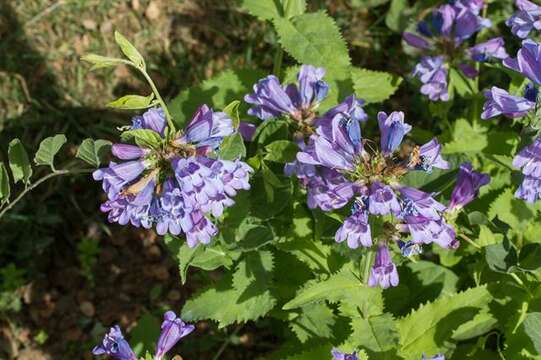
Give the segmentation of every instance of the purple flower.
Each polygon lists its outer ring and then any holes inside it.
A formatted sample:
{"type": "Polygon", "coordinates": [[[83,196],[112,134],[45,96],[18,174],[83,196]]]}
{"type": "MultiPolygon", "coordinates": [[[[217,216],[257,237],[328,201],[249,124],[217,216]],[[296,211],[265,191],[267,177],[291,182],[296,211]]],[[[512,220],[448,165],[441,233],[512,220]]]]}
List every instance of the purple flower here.
{"type": "Polygon", "coordinates": [[[110,329],[109,333],[105,335],[103,339],[101,344],[96,346],[92,351],[93,355],[102,355],[106,354],[118,360],[138,360],[135,354],[128,343],[124,338],[120,329],[118,326],[115,326],[110,329]]]}
{"type": "Polygon", "coordinates": [[[423,84],[421,88],[421,93],[429,97],[430,100],[435,101],[441,100],[442,101],[449,101],[448,86],[448,71],[444,63],[444,58],[441,56],[432,57],[424,56],[414,69],[413,75],[419,78],[423,84]]]}
{"type": "Polygon", "coordinates": [[[516,58],[507,58],[502,61],[504,65],[509,68],[520,73],[531,80],[538,85],[541,85],[541,45],[529,39],[522,41],[522,48],[518,50],[516,58]]]}
{"type": "Polygon", "coordinates": [[[347,240],[348,248],[355,249],[361,245],[365,247],[369,247],[372,246],[372,241],[370,227],[368,223],[368,212],[365,204],[366,200],[358,199],[353,206],[351,215],[345,220],[343,224],[336,233],[335,238],[336,242],[340,242],[347,240]]]}
{"type": "Polygon", "coordinates": [[[539,91],[535,85],[534,83],[528,83],[525,88],[524,91],[524,98],[534,103],[537,103],[539,91]]]}
{"type": "Polygon", "coordinates": [[[161,333],[157,345],[157,350],[155,355],[155,359],[160,360],[168,351],[172,349],[179,340],[194,331],[195,327],[189,324],[185,324],[173,311],[167,311],[164,315],[164,320],[161,326],[161,333]]]}
{"type": "Polygon", "coordinates": [[[252,141],[256,131],[256,125],[243,121],[241,121],[239,125],[239,131],[241,135],[245,141],[252,141]]]}
{"type": "Polygon", "coordinates": [[[481,116],[481,118],[485,120],[502,114],[512,118],[525,116],[535,106],[535,102],[530,101],[523,97],[510,95],[508,92],[500,88],[493,86],[492,88],[484,93],[486,99],[481,116]]]}
{"type": "Polygon", "coordinates": [[[368,116],[362,107],[365,103],[364,100],[355,98],[355,94],[348,97],[341,103],[327,111],[323,116],[315,120],[315,126],[324,126],[332,123],[332,119],[336,117],[337,115],[341,115],[344,119],[359,122],[365,122],[368,120],[368,116]]]}
{"type": "Polygon", "coordinates": [[[422,245],[411,241],[404,242],[399,240],[397,243],[403,256],[407,257],[417,255],[422,253],[423,251],[422,245]]]}
{"type": "Polygon", "coordinates": [[[445,358],[443,354],[438,354],[433,357],[427,358],[423,353],[421,360],[445,360],[445,358]]]}
{"type": "Polygon", "coordinates": [[[527,38],[532,29],[541,30],[541,22],[540,18],[541,14],[541,7],[527,0],[517,0],[516,4],[519,9],[520,10],[515,13],[505,22],[507,26],[511,27],[511,32],[518,37],[523,39],[527,38]]]}
{"type": "Polygon", "coordinates": [[[384,155],[391,155],[400,145],[405,135],[411,130],[411,126],[404,122],[404,112],[392,112],[389,116],[384,112],[378,112],[378,122],[381,135],[381,150],[384,155]]]}
{"type": "Polygon", "coordinates": [[[356,352],[351,353],[351,354],[340,352],[338,349],[334,348],[331,351],[332,357],[333,355],[333,360],[358,360],[358,358],[356,354],[356,352]]]}
{"type": "Polygon", "coordinates": [[[479,62],[484,62],[488,60],[488,58],[504,59],[509,57],[505,49],[504,45],[504,41],[502,37],[497,37],[491,39],[487,41],[476,45],[468,49],[468,51],[472,59],[479,62]]]}
{"type": "Polygon", "coordinates": [[[434,138],[429,142],[425,144],[420,147],[419,158],[419,163],[415,165],[417,169],[421,169],[428,172],[431,172],[433,167],[441,169],[449,169],[449,163],[443,159],[441,155],[442,145],[434,138]]]}
{"type": "Polygon", "coordinates": [[[283,115],[289,115],[295,119],[299,120],[303,120],[308,113],[314,110],[327,95],[328,91],[328,84],[322,80],[325,73],[324,68],[319,68],[309,65],[302,65],[297,77],[298,85],[291,84],[287,86],[282,86],[276,76],[272,75],[260,80],[254,87],[254,92],[245,96],[244,100],[248,103],[254,105],[248,112],[249,114],[265,120],[283,115]]]}
{"type": "Polygon", "coordinates": [[[402,207],[401,216],[415,216],[419,215],[430,219],[437,220],[441,218],[441,213],[446,210],[446,206],[438,202],[432,198],[431,194],[426,193],[417,189],[410,187],[402,187],[399,191],[401,195],[402,207]]]}
{"type": "Polygon", "coordinates": [[[528,202],[533,203],[541,198],[541,137],[537,137],[532,143],[521,150],[513,159],[513,167],[521,169],[525,177],[515,194],[516,197],[527,201],[528,202]]]}
{"type": "Polygon", "coordinates": [[[456,239],[454,229],[443,220],[435,220],[421,216],[406,216],[405,219],[404,229],[410,233],[412,238],[412,242],[416,244],[425,244],[436,243],[443,248],[452,249],[456,249],[459,245],[459,243],[456,239]]]}
{"type": "Polygon", "coordinates": [[[386,289],[391,286],[397,286],[399,282],[399,279],[396,267],[396,265],[392,262],[391,255],[387,246],[385,245],[379,245],[371,272],[368,282],[368,286],[372,287],[379,286],[384,289],[386,289]]]}
{"type": "Polygon", "coordinates": [[[455,187],[451,195],[451,199],[448,207],[451,209],[461,208],[473,200],[478,195],[480,187],[489,183],[491,178],[486,174],[481,173],[474,171],[470,163],[465,163],[460,166],[455,187]]]}
{"type": "MultiPolygon", "coordinates": [[[[108,220],[123,225],[127,224],[148,229],[154,226],[158,234],[163,235],[168,233],[175,235],[186,234],[188,245],[194,246],[200,243],[208,243],[212,237],[216,235],[217,229],[206,215],[221,216],[225,208],[234,205],[233,198],[240,189],[249,189],[248,179],[252,170],[245,162],[221,160],[207,157],[209,153],[218,148],[224,138],[234,133],[232,121],[225,113],[212,111],[208,106],[203,105],[197,111],[183,133],[176,134],[165,147],[154,148],[124,144],[114,144],[112,150],[114,155],[125,162],[111,162],[108,167],[93,172],[94,179],[101,181],[108,198],[101,207],[102,211],[108,213],[108,220]]],[[[134,128],[147,129],[163,133],[166,122],[162,111],[152,109],[134,120],[134,128]]]]}
{"type": "Polygon", "coordinates": [[[387,185],[384,185],[378,182],[372,182],[370,189],[370,194],[368,198],[368,206],[370,214],[379,215],[387,215],[391,214],[395,215],[399,215],[401,211],[401,207],[395,194],[391,187],[387,185]]]}

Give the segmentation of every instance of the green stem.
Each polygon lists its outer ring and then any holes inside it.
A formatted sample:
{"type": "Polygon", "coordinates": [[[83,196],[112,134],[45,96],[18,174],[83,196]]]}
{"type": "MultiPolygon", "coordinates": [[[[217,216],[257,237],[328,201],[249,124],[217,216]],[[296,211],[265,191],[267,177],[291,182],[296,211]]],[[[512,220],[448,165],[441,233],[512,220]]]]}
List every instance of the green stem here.
{"type": "Polygon", "coordinates": [[[90,170],[69,171],[71,170],[55,170],[55,171],[41,178],[34,183],[28,186],[11,202],[6,205],[0,212],[0,219],[11,209],[27,194],[33,190],[37,187],[42,183],[54,177],[59,176],[71,174],[75,174],[88,172],[90,170]]]}
{"type": "Polygon", "coordinates": [[[167,120],[168,126],[170,130],[170,134],[174,133],[175,131],[175,127],[168,109],[166,104],[165,102],[159,93],[153,81],[150,76],[146,73],[146,71],[140,69],[141,72],[147,81],[151,88],[156,98],[160,104],[165,114],[167,120]]]}
{"type": "Polygon", "coordinates": [[[478,249],[482,249],[480,248],[482,247],[477,244],[471,239],[465,235],[461,233],[460,232],[459,237],[460,237],[465,240],[472,245],[478,249]]]}
{"type": "Polygon", "coordinates": [[[283,49],[280,47],[278,47],[274,59],[273,72],[279,79],[281,76],[281,70],[283,59],[283,49]]]}
{"type": "Polygon", "coordinates": [[[231,335],[227,336],[229,337],[224,342],[216,354],[213,358],[213,360],[218,360],[227,347],[231,341],[231,337],[235,335],[239,332],[242,327],[240,324],[234,331],[231,335]]]}

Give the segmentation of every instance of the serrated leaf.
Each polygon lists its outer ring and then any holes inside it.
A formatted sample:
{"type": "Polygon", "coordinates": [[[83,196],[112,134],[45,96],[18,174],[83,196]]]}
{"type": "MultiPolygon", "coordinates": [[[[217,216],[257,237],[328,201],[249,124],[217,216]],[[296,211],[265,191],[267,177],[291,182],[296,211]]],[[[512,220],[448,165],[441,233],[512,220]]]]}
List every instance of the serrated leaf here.
{"type": "Polygon", "coordinates": [[[333,311],[328,306],[323,303],[314,303],[302,307],[300,314],[290,314],[290,328],[296,335],[300,342],[304,343],[311,338],[332,338],[332,327],[335,322],[333,311]]]}
{"type": "Polygon", "coordinates": [[[35,165],[49,165],[53,171],[55,170],[54,165],[54,160],[55,156],[61,148],[67,141],[66,137],[62,133],[54,136],[47,138],[40,142],[39,148],[35,155],[34,159],[35,165]]]}
{"type": "Polygon", "coordinates": [[[115,66],[123,63],[122,59],[107,57],[99,55],[93,54],[88,54],[81,57],[81,60],[91,63],[93,65],[90,70],[115,66]]]}
{"type": "Polygon", "coordinates": [[[306,9],[306,0],[282,0],[282,6],[284,10],[284,16],[288,18],[295,16],[300,15],[304,13],[306,9]]]}
{"type": "Polygon", "coordinates": [[[125,131],[121,134],[121,138],[124,142],[134,138],[135,143],[141,147],[154,148],[158,148],[162,145],[163,141],[162,137],[156,132],[152,130],[148,129],[134,129],[125,131]]]}
{"type": "MultiPolygon", "coordinates": [[[[287,357],[285,360],[305,360],[326,359],[330,358],[330,352],[333,347],[329,344],[324,344],[326,345],[316,346],[316,347],[301,353],[287,357]]],[[[361,360],[366,360],[362,358],[358,358],[361,360]]]]}
{"type": "Polygon", "coordinates": [[[9,164],[13,178],[14,184],[22,180],[26,184],[30,184],[30,178],[32,175],[32,167],[29,160],[28,155],[23,145],[18,138],[12,140],[9,144],[8,155],[9,160],[9,164]]]}
{"type": "Polygon", "coordinates": [[[327,73],[330,78],[337,78],[342,76],[346,76],[350,65],[350,59],[347,46],[341,35],[339,30],[333,19],[321,10],[320,12],[302,14],[291,19],[279,18],[274,19],[275,28],[278,34],[280,43],[284,49],[299,63],[325,67],[327,73]]]}
{"type": "Polygon", "coordinates": [[[350,266],[345,266],[342,270],[328,277],[328,279],[316,281],[311,283],[297,293],[296,297],[283,306],[283,310],[289,310],[307,305],[312,303],[321,301],[338,302],[345,302],[359,308],[364,314],[376,314],[380,313],[382,307],[381,290],[367,287],[353,272],[350,266]]]}
{"type": "Polygon", "coordinates": [[[504,239],[502,242],[487,246],[485,249],[485,258],[490,269],[497,272],[501,272],[505,273],[511,270],[515,266],[517,265],[518,259],[517,252],[514,245],[507,239],[504,239]]]}
{"type": "Polygon", "coordinates": [[[484,247],[491,245],[500,243],[502,242],[504,238],[503,234],[495,233],[494,233],[486,226],[481,224],[480,228],[480,232],[478,238],[476,242],[479,246],[484,247]]]}
{"type": "Polygon", "coordinates": [[[497,217],[501,221],[509,225],[512,230],[518,232],[522,232],[535,217],[537,211],[536,207],[532,206],[521,200],[515,198],[512,188],[506,188],[490,205],[488,215],[489,219],[493,220],[497,217]]]}
{"type": "MultiPolygon", "coordinates": [[[[206,80],[201,84],[190,88],[181,92],[170,102],[168,107],[173,118],[179,128],[183,128],[188,121],[201,104],[207,104],[215,109],[222,109],[237,99],[241,98],[252,90],[253,84],[266,75],[262,71],[250,69],[245,69],[241,70],[227,70],[210,79],[206,80]]],[[[241,102],[239,111],[242,116],[248,106],[246,103],[241,102]]]]}
{"type": "Polygon", "coordinates": [[[265,145],[270,143],[274,141],[278,141],[282,139],[287,137],[288,133],[287,124],[284,120],[274,120],[272,121],[266,121],[262,123],[258,126],[254,135],[254,139],[257,139],[257,143],[261,145],[265,145]]]}
{"type": "MultiPolygon", "coordinates": [[[[185,242],[178,248],[177,257],[179,265],[179,271],[181,279],[181,283],[184,285],[187,279],[187,272],[190,267],[196,267],[208,271],[214,270],[223,266],[227,268],[231,267],[233,264],[233,260],[225,250],[219,245],[214,245],[211,247],[206,247],[198,246],[191,249],[185,242]]],[[[181,240],[174,238],[173,242],[181,240]]]]}
{"type": "Polygon", "coordinates": [[[110,141],[101,139],[95,140],[88,138],[83,141],[77,150],[76,157],[97,168],[101,165],[101,160],[105,154],[111,144],[110,141]]]}
{"type": "Polygon", "coordinates": [[[130,342],[133,346],[133,349],[135,352],[140,354],[146,351],[152,351],[155,346],[155,342],[160,333],[160,319],[147,312],[142,315],[133,329],[130,334],[130,342]]]}
{"type": "Polygon", "coordinates": [[[459,153],[472,152],[476,153],[482,151],[488,144],[486,129],[476,122],[472,125],[466,119],[459,119],[455,121],[453,132],[453,141],[444,145],[443,152],[444,154],[459,153]]]}
{"type": "Polygon", "coordinates": [[[107,106],[118,109],[127,110],[146,109],[154,105],[153,101],[154,97],[154,94],[148,96],[132,95],[127,95],[113,101],[107,104],[107,106]]]}
{"type": "Polygon", "coordinates": [[[266,154],[264,158],[265,160],[277,162],[282,163],[287,163],[293,161],[296,157],[296,155],[299,150],[298,146],[293,142],[286,140],[277,140],[265,146],[266,154]]]}
{"type": "Polygon", "coordinates": [[[422,306],[405,317],[398,320],[398,326],[400,337],[400,349],[399,354],[407,359],[413,359],[420,358],[424,353],[429,354],[433,354],[441,352],[445,349],[450,349],[455,346],[451,339],[452,332],[460,326],[468,321],[488,305],[492,298],[485,285],[479,287],[471,288],[463,292],[448,297],[442,298],[422,306]]]}
{"type": "Polygon", "coordinates": [[[394,94],[402,82],[403,79],[400,76],[385,72],[356,68],[351,70],[351,73],[353,84],[356,96],[360,99],[362,99],[368,103],[382,102],[394,94]]]}
{"type": "Polygon", "coordinates": [[[242,0],[241,7],[252,15],[257,17],[263,20],[268,20],[282,16],[282,12],[281,5],[279,8],[279,2],[274,0],[242,0]]]}
{"type": "Polygon", "coordinates": [[[115,30],[115,40],[118,45],[123,53],[135,66],[144,71],[146,70],[146,65],[144,59],[137,49],[130,43],[128,39],[123,36],[122,34],[115,30]]]}
{"type": "Polygon", "coordinates": [[[0,162],[0,204],[1,204],[9,200],[10,192],[10,182],[8,173],[6,168],[3,162],[0,162]]]}
{"type": "Polygon", "coordinates": [[[220,145],[219,152],[221,159],[228,160],[233,160],[245,157],[246,155],[246,148],[242,137],[238,132],[232,135],[225,138],[220,145]]]}
{"type": "Polygon", "coordinates": [[[356,346],[354,347],[365,349],[369,354],[374,353],[384,353],[395,348],[399,341],[399,335],[397,329],[396,323],[391,314],[387,313],[366,318],[360,318],[360,317],[352,319],[351,324],[352,331],[348,343],[356,346]]]}
{"type": "Polygon", "coordinates": [[[182,310],[182,318],[186,321],[192,321],[204,319],[216,320],[221,328],[233,323],[245,322],[249,320],[255,320],[269,312],[274,307],[276,300],[269,289],[272,283],[273,256],[269,251],[261,251],[248,253],[243,260],[239,263],[233,276],[226,276],[216,285],[201,292],[187,301],[182,310]]]}
{"type": "Polygon", "coordinates": [[[227,105],[223,110],[224,113],[228,114],[233,121],[233,127],[234,129],[238,129],[240,123],[239,108],[239,107],[241,103],[239,100],[235,100],[227,105]]]}
{"type": "Polygon", "coordinates": [[[493,315],[488,312],[481,312],[469,321],[461,325],[454,331],[453,330],[452,338],[457,341],[461,341],[471,339],[482,335],[488,332],[496,327],[498,321],[493,315]]]}

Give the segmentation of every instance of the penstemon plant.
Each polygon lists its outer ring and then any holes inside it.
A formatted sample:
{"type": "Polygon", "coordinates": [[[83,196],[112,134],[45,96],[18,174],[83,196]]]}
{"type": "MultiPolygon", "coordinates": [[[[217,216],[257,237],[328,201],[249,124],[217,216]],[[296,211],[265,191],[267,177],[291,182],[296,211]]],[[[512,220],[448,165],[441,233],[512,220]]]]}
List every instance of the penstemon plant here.
{"type": "MultiPolygon", "coordinates": [[[[271,25],[278,38],[273,74],[251,69],[229,70],[187,90],[169,102],[160,95],[141,53],[119,32],[114,35],[124,59],[90,54],[81,58],[95,69],[124,65],[134,68],[151,88],[148,95],[126,95],[108,104],[114,108],[138,112],[127,126],[119,128],[120,143],[86,139],[76,156],[93,166],[92,177],[100,182],[107,198],[100,208],[109,222],[143,228],[163,236],[171,255],[177,260],[182,286],[188,281],[189,269],[220,270],[221,277],[189,297],[178,316],[172,311],[166,312],[154,357],[149,351],[144,359],[163,359],[180,339],[195,330],[195,321],[210,320],[233,335],[249,322],[258,322],[281,341],[266,358],[294,360],[315,359],[353,360],[366,359],[460,359],[471,358],[534,359],[541,350],[539,203],[541,196],[541,140],[539,136],[538,88],[541,84],[540,45],[533,39],[526,39],[515,57],[509,57],[503,37],[490,35],[504,19],[491,20],[489,8],[483,0],[458,0],[440,4],[392,0],[384,23],[423,54],[412,75],[422,81],[423,111],[396,100],[387,101],[404,82],[399,75],[360,68],[353,63],[337,25],[325,11],[309,12],[304,0],[242,0],[242,8],[271,25]],[[400,13],[420,13],[421,22],[399,23],[400,13]],[[114,159],[101,169],[103,152],[110,147],[114,159]],[[480,122],[503,114],[515,120],[480,122]],[[480,86],[489,87],[483,109],[480,86]],[[434,124],[432,132],[422,128],[424,123],[434,124]],[[434,119],[414,118],[420,114],[430,114],[434,119]]],[[[31,183],[32,169],[20,141],[9,144],[10,164],[13,182],[23,181],[24,188],[11,203],[7,167],[0,165],[0,217],[26,193],[50,177],[91,171],[87,168],[55,167],[52,160],[67,139],[61,135],[43,141],[35,163],[50,165],[52,173],[31,183]]],[[[541,6],[522,0],[517,0],[518,11],[504,22],[522,40],[540,29],[541,6]]],[[[120,360],[138,358],[116,325],[93,350],[94,355],[108,355],[120,360]]],[[[213,357],[218,360],[231,340],[227,340],[213,357]]]]}

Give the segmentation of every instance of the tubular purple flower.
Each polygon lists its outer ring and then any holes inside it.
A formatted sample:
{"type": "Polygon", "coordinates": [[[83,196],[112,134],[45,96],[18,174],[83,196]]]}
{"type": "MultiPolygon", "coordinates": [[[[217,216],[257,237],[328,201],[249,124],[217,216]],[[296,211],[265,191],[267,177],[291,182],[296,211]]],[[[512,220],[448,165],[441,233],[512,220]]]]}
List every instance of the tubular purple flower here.
{"type": "Polygon", "coordinates": [[[295,112],[295,108],[292,101],[289,96],[281,85],[277,77],[273,75],[270,75],[258,81],[258,83],[253,86],[254,93],[245,96],[244,99],[247,103],[255,105],[255,106],[248,110],[248,114],[255,116],[263,120],[267,120],[274,117],[277,117],[283,114],[290,114],[295,112]]]}
{"type": "Polygon", "coordinates": [[[438,354],[433,357],[427,358],[423,353],[421,360],[445,360],[445,356],[442,354],[438,354]]]}
{"type": "Polygon", "coordinates": [[[138,360],[135,354],[128,343],[124,338],[120,329],[119,326],[115,326],[110,329],[109,333],[105,335],[103,339],[101,344],[96,346],[92,351],[93,355],[108,355],[112,357],[117,360],[138,360]]]}
{"type": "Polygon", "coordinates": [[[356,354],[356,352],[351,353],[351,354],[340,352],[338,349],[334,348],[331,351],[331,355],[333,356],[333,360],[359,360],[356,354]]]}
{"type": "Polygon", "coordinates": [[[345,120],[351,119],[351,121],[361,122],[365,122],[368,120],[368,116],[362,107],[364,105],[365,101],[361,99],[357,99],[354,94],[348,97],[341,103],[327,111],[324,115],[319,118],[315,120],[315,126],[318,127],[320,126],[325,127],[332,124],[333,120],[337,115],[341,115],[345,120]]]}
{"type": "Polygon", "coordinates": [[[211,238],[217,235],[218,231],[215,225],[200,211],[189,213],[189,217],[193,225],[190,230],[186,231],[186,241],[188,246],[192,248],[196,246],[200,243],[204,244],[208,244],[210,242],[211,238]]]}
{"type": "Polygon", "coordinates": [[[357,200],[353,206],[351,215],[346,219],[341,227],[337,231],[335,237],[335,241],[339,243],[347,239],[347,244],[349,248],[354,249],[358,248],[360,246],[368,247],[372,246],[372,241],[370,227],[368,223],[368,210],[365,204],[366,200],[357,200]]]}
{"type": "Polygon", "coordinates": [[[166,353],[171,350],[180,339],[186,336],[196,329],[193,325],[184,323],[173,311],[167,311],[164,315],[164,320],[161,326],[161,333],[157,345],[157,350],[155,356],[155,360],[161,360],[166,353]]]}
{"type": "Polygon", "coordinates": [[[458,249],[459,243],[456,239],[455,233],[453,228],[443,220],[434,220],[421,216],[406,216],[404,226],[411,235],[413,244],[425,244],[436,243],[443,248],[450,249],[458,249]]]}
{"type": "Polygon", "coordinates": [[[208,146],[213,149],[216,149],[221,143],[224,137],[234,134],[233,124],[231,119],[226,113],[220,112],[214,112],[206,105],[202,105],[196,112],[187,127],[185,134],[181,139],[177,139],[174,143],[178,144],[183,142],[193,144],[199,147],[208,146]]]}
{"type": "Polygon", "coordinates": [[[446,210],[446,206],[433,199],[432,195],[411,187],[401,187],[399,191],[401,195],[402,207],[401,216],[413,216],[420,215],[429,219],[436,220],[441,219],[441,213],[446,210]]]}
{"type": "Polygon", "coordinates": [[[532,29],[541,30],[541,7],[527,0],[517,0],[516,4],[519,9],[520,10],[515,13],[505,22],[507,26],[511,27],[511,32],[516,36],[523,39],[527,38],[532,29]]]}
{"type": "Polygon", "coordinates": [[[484,120],[500,115],[504,115],[512,118],[525,116],[529,111],[535,107],[535,102],[530,101],[522,97],[510,95],[508,92],[500,88],[493,86],[492,88],[484,93],[486,99],[481,117],[484,120]]]}
{"type": "Polygon", "coordinates": [[[113,155],[120,159],[125,160],[132,160],[136,159],[141,158],[148,154],[150,150],[142,148],[138,146],[125,144],[113,144],[111,148],[113,155]]]}
{"type": "Polygon", "coordinates": [[[318,104],[327,96],[329,88],[327,83],[322,80],[325,74],[325,68],[317,68],[311,65],[302,65],[297,77],[298,83],[298,107],[304,109],[308,109],[314,106],[314,104],[318,104]]]}
{"type": "Polygon", "coordinates": [[[529,39],[522,41],[522,47],[518,50],[516,58],[507,58],[503,60],[504,67],[505,66],[520,73],[528,78],[538,85],[541,85],[541,45],[529,39]]]}
{"type": "Polygon", "coordinates": [[[378,122],[381,135],[381,150],[384,155],[391,155],[400,145],[405,135],[411,130],[411,126],[404,122],[404,112],[392,112],[389,116],[384,112],[378,112],[378,122]]]}
{"type": "Polygon", "coordinates": [[[528,176],[525,176],[518,189],[516,190],[515,195],[516,198],[524,200],[530,203],[534,203],[541,199],[541,179],[536,178],[528,176]]]}
{"type": "Polygon", "coordinates": [[[397,286],[399,283],[399,279],[397,270],[395,265],[391,259],[391,255],[387,246],[385,245],[379,245],[371,272],[368,282],[368,286],[371,287],[379,286],[385,290],[391,286],[397,286]]]}
{"type": "Polygon", "coordinates": [[[421,62],[414,67],[413,75],[419,78],[424,85],[421,88],[421,93],[429,97],[430,100],[435,101],[441,100],[442,101],[449,101],[448,88],[448,81],[447,83],[448,72],[444,64],[444,60],[442,56],[431,57],[426,56],[421,58],[421,62]]]}
{"type": "Polygon", "coordinates": [[[149,129],[154,131],[158,133],[162,136],[164,135],[164,131],[167,124],[164,111],[160,108],[153,108],[148,110],[141,116],[137,116],[132,119],[132,129],[149,129]]]}
{"type": "Polygon", "coordinates": [[[450,210],[462,208],[476,197],[478,196],[480,187],[490,183],[490,177],[486,174],[481,173],[474,171],[470,163],[465,163],[460,166],[455,187],[451,195],[451,199],[448,207],[450,210]]]}
{"type": "Polygon", "coordinates": [[[387,215],[392,214],[398,216],[401,211],[401,207],[395,194],[391,187],[387,185],[384,185],[378,182],[373,182],[370,187],[370,194],[368,198],[368,208],[370,213],[376,215],[387,215]]]}
{"type": "Polygon", "coordinates": [[[241,121],[239,125],[239,131],[241,135],[245,141],[252,141],[256,131],[256,125],[254,124],[243,121],[241,121]]]}
{"type": "Polygon", "coordinates": [[[420,147],[420,164],[417,165],[417,168],[424,170],[424,171],[431,172],[433,167],[441,169],[449,169],[449,163],[443,159],[441,155],[442,146],[435,137],[429,142],[425,144],[420,147]]]}
{"type": "Polygon", "coordinates": [[[405,32],[401,35],[405,42],[411,46],[421,49],[430,49],[431,45],[428,41],[421,37],[412,33],[409,32],[405,32]]]}
{"type": "Polygon", "coordinates": [[[504,41],[502,37],[497,37],[491,39],[487,41],[476,45],[468,49],[468,53],[473,60],[480,62],[484,62],[488,60],[488,58],[505,59],[509,56],[506,51],[504,45],[504,41]]]}
{"type": "Polygon", "coordinates": [[[541,137],[537,137],[532,143],[521,150],[513,159],[513,167],[520,169],[525,176],[521,184],[515,193],[515,197],[522,199],[530,203],[534,203],[541,198],[541,137]]]}

